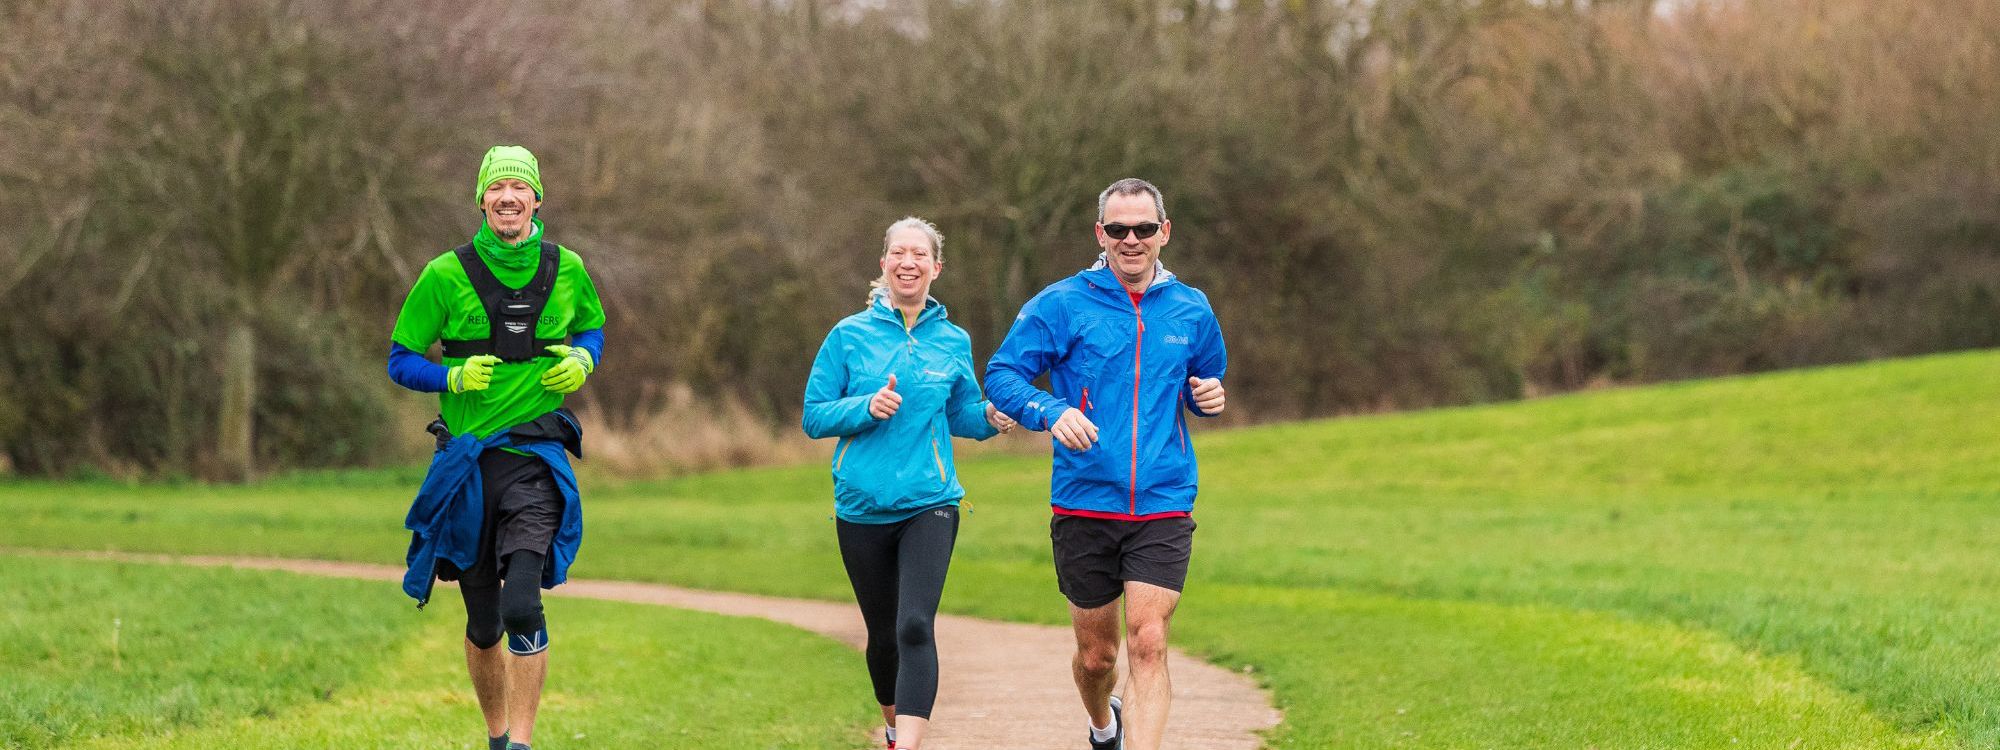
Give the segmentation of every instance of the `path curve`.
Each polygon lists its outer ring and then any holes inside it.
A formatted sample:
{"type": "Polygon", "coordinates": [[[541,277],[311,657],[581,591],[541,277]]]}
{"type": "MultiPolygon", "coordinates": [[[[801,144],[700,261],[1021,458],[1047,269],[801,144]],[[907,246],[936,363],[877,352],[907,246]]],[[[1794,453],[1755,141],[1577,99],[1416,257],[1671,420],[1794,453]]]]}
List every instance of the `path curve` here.
{"type": "MultiPolygon", "coordinates": [[[[1068,668],[1075,641],[1067,628],[1002,622],[945,614],[936,621],[941,676],[932,729],[923,746],[930,750],[1082,748],[1086,717],[1079,704],[1068,668]]],[[[1260,733],[1276,726],[1281,716],[1266,693],[1247,676],[1195,659],[1175,649],[1170,659],[1175,695],[1164,748],[1254,750],[1262,745],[1260,733]]],[[[831,637],[860,649],[866,635],[857,608],[851,604],[688,589],[652,583],[571,579],[548,595],[632,602],[773,620],[831,637]]],[[[281,571],[320,576],[401,582],[405,568],[371,564],[294,559],[6,550],[11,553],[52,554],[103,559],[281,571]]]]}

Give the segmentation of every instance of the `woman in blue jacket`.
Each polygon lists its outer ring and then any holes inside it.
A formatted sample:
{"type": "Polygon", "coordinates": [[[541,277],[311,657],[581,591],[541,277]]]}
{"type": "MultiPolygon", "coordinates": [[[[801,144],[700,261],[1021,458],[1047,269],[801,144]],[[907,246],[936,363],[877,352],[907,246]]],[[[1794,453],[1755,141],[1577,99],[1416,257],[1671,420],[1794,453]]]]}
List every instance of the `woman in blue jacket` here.
{"type": "Polygon", "coordinates": [[[984,440],[1015,425],[981,396],[967,333],[947,320],[945,307],[927,294],[942,268],[940,232],[926,220],[910,216],[891,225],[885,233],[880,277],[874,281],[867,308],[836,323],[816,356],[806,390],[802,426],[809,437],[838,437],[832,462],[839,548],[867,628],[866,660],[890,748],[918,749],[935,699],[938,668],[932,628],[957,531],[959,503],[964,494],[953,469],[952,435],[984,440]]]}

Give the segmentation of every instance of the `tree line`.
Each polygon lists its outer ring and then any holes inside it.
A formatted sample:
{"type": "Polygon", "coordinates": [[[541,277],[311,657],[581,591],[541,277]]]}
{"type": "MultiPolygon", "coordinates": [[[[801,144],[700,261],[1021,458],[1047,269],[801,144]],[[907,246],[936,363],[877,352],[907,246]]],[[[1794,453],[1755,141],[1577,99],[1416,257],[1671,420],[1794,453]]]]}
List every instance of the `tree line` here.
{"type": "Polygon", "coordinates": [[[1511,399],[1614,382],[1642,382],[1993,345],[2000,330],[2000,5],[1976,0],[1876,4],[1865,0],[1101,0],[742,0],[530,2],[478,9],[427,0],[191,0],[179,3],[12,0],[0,12],[14,40],[0,54],[0,212],[16,232],[1,248],[0,448],[16,473],[236,476],[279,468],[400,462],[382,361],[396,308],[424,261],[468,238],[479,220],[468,189],[485,146],[520,142],[542,158],[551,236],[587,257],[609,313],[607,359],[579,400],[607,430],[655,419],[673,392],[690,392],[777,425],[795,418],[811,353],[831,323],[861,305],[884,226],[909,213],[932,219],[945,232],[945,274],[934,288],[985,360],[1028,295],[1091,262],[1095,193],[1117,177],[1144,176],[1165,188],[1176,230],[1164,262],[1212,297],[1231,349],[1230,386],[1248,419],[1264,420],[1511,399]]]}

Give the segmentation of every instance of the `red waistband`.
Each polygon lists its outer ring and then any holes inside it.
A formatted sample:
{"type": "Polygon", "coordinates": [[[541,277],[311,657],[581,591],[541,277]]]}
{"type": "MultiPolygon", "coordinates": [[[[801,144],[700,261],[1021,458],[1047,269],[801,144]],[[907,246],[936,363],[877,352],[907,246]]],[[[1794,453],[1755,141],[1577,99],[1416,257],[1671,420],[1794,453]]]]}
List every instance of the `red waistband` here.
{"type": "Polygon", "coordinates": [[[1139,515],[1121,513],[1085,510],[1070,509],[1052,505],[1052,511],[1057,515],[1062,515],[1114,520],[1133,521],[1146,521],[1165,518],[1188,517],[1192,514],[1187,511],[1172,511],[1139,515]]]}

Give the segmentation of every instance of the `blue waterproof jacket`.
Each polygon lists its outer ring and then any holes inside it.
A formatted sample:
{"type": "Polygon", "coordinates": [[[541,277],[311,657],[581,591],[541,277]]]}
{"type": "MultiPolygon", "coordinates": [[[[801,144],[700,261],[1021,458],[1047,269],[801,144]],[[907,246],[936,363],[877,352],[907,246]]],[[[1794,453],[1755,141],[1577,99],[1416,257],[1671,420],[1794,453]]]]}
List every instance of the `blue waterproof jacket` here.
{"type": "Polygon", "coordinates": [[[902,317],[879,292],[865,309],[836,323],[816,356],[806,388],[802,428],[812,438],[838,437],[832,464],[836,517],[853,523],[878,524],[899,522],[933,506],[955,504],[966,495],[955,474],[951,435],[984,440],[998,432],[987,422],[967,333],[946,319],[946,307],[931,299],[913,326],[905,327],[902,317]],[[875,420],[867,404],[893,373],[897,379],[895,390],[904,398],[898,411],[889,420],[875,420]]]}
{"type": "Polygon", "coordinates": [[[417,600],[420,608],[427,603],[433,589],[436,560],[447,559],[461,570],[469,570],[477,563],[481,527],[485,510],[479,457],[485,450],[509,447],[535,455],[548,464],[564,502],[560,521],[542,577],[543,589],[562,584],[580,546],[582,528],[579,487],[561,443],[553,441],[516,442],[506,430],[482,440],[471,434],[456,435],[444,448],[435,453],[428,472],[407,515],[405,525],[413,534],[403,586],[405,593],[417,600]]]}
{"type": "Polygon", "coordinates": [[[1193,404],[1187,378],[1223,378],[1228,359],[1219,325],[1206,296],[1157,265],[1155,280],[1136,305],[1114,274],[1100,264],[1049,286],[1026,303],[986,370],[984,389],[999,409],[1030,429],[1045,430],[1068,408],[1077,408],[1098,427],[1098,442],[1086,451],[1073,451],[1054,442],[1050,500],[1058,513],[1133,520],[1192,512],[1197,486],[1196,462],[1182,408],[1204,416],[1193,404]],[[1047,372],[1054,393],[1037,388],[1032,383],[1047,372]]]}

